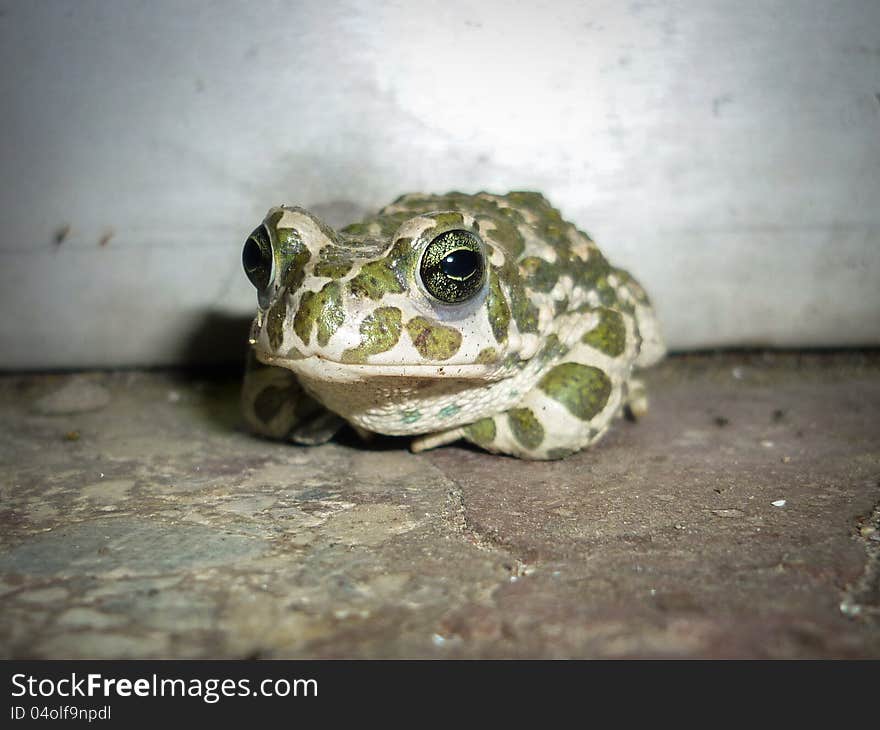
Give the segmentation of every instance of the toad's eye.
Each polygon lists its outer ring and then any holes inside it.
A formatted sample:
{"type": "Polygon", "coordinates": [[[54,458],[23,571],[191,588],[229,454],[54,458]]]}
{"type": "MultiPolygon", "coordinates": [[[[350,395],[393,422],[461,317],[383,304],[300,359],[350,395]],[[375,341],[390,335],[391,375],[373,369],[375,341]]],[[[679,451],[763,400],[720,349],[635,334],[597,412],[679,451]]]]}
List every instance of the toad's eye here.
{"type": "Polygon", "coordinates": [[[476,295],[481,289],[485,280],[485,267],[482,244],[477,236],[465,230],[452,230],[443,233],[434,238],[426,248],[421,261],[419,273],[425,289],[433,296],[442,302],[451,304],[460,303],[476,295]]]}
{"type": "Polygon", "coordinates": [[[246,274],[251,283],[261,292],[266,290],[272,282],[274,261],[270,239],[265,227],[261,225],[251,233],[244,245],[242,256],[242,263],[246,274]]]}

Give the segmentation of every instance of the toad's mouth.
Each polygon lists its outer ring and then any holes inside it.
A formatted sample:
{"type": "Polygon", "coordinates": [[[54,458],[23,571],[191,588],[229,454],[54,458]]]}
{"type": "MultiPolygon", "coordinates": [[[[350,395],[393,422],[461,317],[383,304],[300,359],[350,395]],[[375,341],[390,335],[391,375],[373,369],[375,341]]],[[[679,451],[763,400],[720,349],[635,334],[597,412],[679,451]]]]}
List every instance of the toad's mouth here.
{"type": "Polygon", "coordinates": [[[376,364],[344,363],[328,359],[319,355],[313,355],[302,358],[288,358],[264,353],[257,351],[257,358],[265,364],[288,369],[299,375],[319,380],[342,382],[356,382],[378,377],[439,380],[439,379],[494,380],[504,377],[500,373],[493,376],[498,370],[497,366],[482,364],[376,364]]]}

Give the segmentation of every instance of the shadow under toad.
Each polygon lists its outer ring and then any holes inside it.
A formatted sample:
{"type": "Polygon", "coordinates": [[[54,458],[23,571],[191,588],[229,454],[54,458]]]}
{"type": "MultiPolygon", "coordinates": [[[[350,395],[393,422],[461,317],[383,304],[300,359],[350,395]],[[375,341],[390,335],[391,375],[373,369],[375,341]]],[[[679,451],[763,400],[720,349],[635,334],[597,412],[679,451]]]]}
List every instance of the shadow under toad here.
{"type": "Polygon", "coordinates": [[[247,340],[252,319],[251,315],[236,315],[214,311],[206,311],[187,335],[182,338],[178,350],[177,360],[182,366],[172,377],[180,383],[182,392],[193,394],[193,403],[208,428],[225,431],[234,430],[245,431],[240,414],[239,400],[241,384],[248,347],[247,340]]]}
{"type": "Polygon", "coordinates": [[[243,371],[248,348],[248,337],[253,315],[234,315],[224,312],[206,311],[181,343],[177,359],[189,370],[198,370],[204,372],[224,372],[230,374],[243,371]]]}

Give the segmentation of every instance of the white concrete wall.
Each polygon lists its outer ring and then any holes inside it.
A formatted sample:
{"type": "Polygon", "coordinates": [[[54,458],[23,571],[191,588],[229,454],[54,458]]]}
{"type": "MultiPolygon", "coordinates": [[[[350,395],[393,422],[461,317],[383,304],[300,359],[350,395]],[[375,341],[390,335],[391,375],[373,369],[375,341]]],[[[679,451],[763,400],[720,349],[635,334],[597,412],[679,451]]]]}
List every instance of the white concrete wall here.
{"type": "Polygon", "coordinates": [[[241,321],[255,306],[253,292],[240,270],[240,245],[268,207],[283,201],[312,207],[334,224],[346,223],[408,191],[537,189],[598,240],[613,261],[632,269],[656,300],[671,347],[880,344],[880,3],[876,0],[713,0],[685,2],[515,2],[511,0],[238,2],[0,0],[0,143],[3,178],[0,194],[0,368],[151,364],[228,358],[244,337],[241,321]]]}

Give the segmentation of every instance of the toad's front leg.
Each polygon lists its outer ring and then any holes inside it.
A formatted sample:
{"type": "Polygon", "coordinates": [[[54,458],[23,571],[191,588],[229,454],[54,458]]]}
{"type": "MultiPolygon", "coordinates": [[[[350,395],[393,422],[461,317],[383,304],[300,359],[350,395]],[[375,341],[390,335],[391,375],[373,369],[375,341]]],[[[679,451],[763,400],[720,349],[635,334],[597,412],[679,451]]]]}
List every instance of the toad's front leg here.
{"type": "Polygon", "coordinates": [[[251,349],[248,354],[241,396],[241,403],[244,419],[249,428],[256,433],[273,439],[285,439],[305,445],[313,445],[328,442],[345,423],[343,419],[322,406],[304,391],[294,374],[290,370],[261,363],[251,349]]]}

